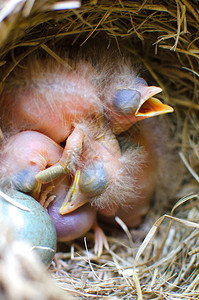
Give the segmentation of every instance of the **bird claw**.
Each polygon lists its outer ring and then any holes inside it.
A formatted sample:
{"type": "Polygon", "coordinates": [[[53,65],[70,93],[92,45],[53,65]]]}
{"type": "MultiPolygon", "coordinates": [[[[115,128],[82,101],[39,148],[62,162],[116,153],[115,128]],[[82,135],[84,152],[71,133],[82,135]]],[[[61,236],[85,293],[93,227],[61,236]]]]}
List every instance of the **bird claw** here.
{"type": "Polygon", "coordinates": [[[109,250],[109,247],[107,239],[105,234],[102,229],[101,229],[97,223],[96,222],[93,226],[94,234],[94,243],[95,241],[94,251],[95,253],[98,257],[101,256],[102,253],[103,251],[104,246],[106,250],[109,250]]]}
{"type": "Polygon", "coordinates": [[[39,202],[45,209],[47,209],[50,203],[55,200],[56,195],[50,195],[52,196],[47,195],[55,188],[53,187],[55,186],[51,185],[47,187],[42,193],[40,197],[39,202]]]}

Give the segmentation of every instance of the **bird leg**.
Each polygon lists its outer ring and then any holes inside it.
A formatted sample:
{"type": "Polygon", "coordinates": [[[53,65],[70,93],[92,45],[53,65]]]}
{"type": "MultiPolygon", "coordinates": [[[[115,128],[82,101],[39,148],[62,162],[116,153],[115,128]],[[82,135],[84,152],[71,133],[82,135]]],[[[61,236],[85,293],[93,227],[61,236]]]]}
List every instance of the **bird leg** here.
{"type": "Polygon", "coordinates": [[[52,166],[38,173],[35,178],[39,182],[43,184],[48,183],[57,178],[68,173],[69,172],[74,170],[75,169],[75,165],[78,163],[79,157],[82,151],[82,147],[84,136],[83,132],[79,127],[78,125],[77,125],[66,141],[66,143],[62,156],[59,161],[59,162],[52,166]]]}

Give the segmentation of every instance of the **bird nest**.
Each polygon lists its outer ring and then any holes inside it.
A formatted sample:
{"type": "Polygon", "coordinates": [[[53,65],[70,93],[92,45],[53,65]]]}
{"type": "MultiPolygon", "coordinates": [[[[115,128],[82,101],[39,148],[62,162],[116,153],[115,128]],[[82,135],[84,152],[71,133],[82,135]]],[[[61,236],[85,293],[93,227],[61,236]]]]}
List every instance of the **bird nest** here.
{"type": "Polygon", "coordinates": [[[129,231],[123,222],[119,220],[120,228],[111,233],[105,228],[110,250],[104,250],[100,257],[95,256],[93,248],[93,234],[89,233],[82,239],[70,243],[58,245],[58,251],[48,271],[32,253],[24,253],[25,246],[15,240],[8,227],[1,223],[0,260],[0,298],[9,300],[14,299],[104,299],[199,299],[199,270],[198,265],[199,241],[199,197],[198,193],[199,173],[199,126],[198,117],[199,111],[198,96],[199,74],[198,69],[199,47],[198,41],[199,19],[198,0],[125,1],[119,0],[99,1],[95,0],[83,1],[80,7],[79,1],[21,0],[5,0],[0,3],[0,45],[1,89],[9,75],[22,59],[37,49],[42,49],[56,58],[55,46],[67,43],[73,46],[83,46],[91,40],[100,37],[108,42],[115,41],[119,50],[121,45],[129,52],[142,67],[149,82],[162,87],[164,101],[174,107],[175,115],[170,120],[171,129],[177,140],[179,156],[186,170],[180,189],[175,196],[176,201],[172,209],[161,213],[151,209],[144,223],[137,229],[129,231]],[[11,56],[13,64],[7,62],[11,56]]]}

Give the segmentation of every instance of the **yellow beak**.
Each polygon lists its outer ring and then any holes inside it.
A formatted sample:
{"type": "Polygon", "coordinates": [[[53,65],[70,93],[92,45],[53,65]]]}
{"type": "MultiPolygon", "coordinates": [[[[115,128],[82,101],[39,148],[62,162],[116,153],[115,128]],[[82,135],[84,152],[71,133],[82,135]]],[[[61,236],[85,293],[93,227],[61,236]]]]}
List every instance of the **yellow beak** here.
{"type": "Polygon", "coordinates": [[[71,212],[75,210],[85,204],[88,200],[86,196],[80,192],[79,185],[80,174],[80,170],[77,170],[72,184],[70,187],[66,197],[59,211],[60,214],[63,215],[71,212]]]}
{"type": "Polygon", "coordinates": [[[164,104],[159,100],[153,97],[156,94],[162,91],[162,89],[158,87],[152,86],[142,88],[142,96],[138,107],[135,113],[135,116],[140,119],[139,120],[147,118],[166,113],[173,112],[174,110],[171,106],[164,104]]]}
{"type": "Polygon", "coordinates": [[[162,114],[163,114],[175,111],[174,110],[171,106],[164,104],[159,100],[153,97],[151,97],[138,107],[137,111],[135,112],[135,116],[138,117],[148,118],[151,117],[162,114]]]}

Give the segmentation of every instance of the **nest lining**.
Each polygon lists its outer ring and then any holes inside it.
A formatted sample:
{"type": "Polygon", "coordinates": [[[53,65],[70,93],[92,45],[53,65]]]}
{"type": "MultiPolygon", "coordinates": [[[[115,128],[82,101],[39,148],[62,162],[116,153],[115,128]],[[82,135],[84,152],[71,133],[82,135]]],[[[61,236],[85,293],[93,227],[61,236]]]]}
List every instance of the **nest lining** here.
{"type": "MultiPolygon", "coordinates": [[[[199,83],[198,60],[199,56],[198,35],[198,2],[193,0],[148,1],[83,1],[82,6],[76,10],[54,10],[54,4],[58,1],[8,1],[2,2],[0,13],[0,45],[1,86],[15,66],[22,59],[31,52],[41,47],[51,55],[56,55],[53,49],[55,43],[68,39],[72,45],[82,44],[102,33],[105,39],[114,39],[119,44],[125,42],[125,48],[137,58],[145,67],[148,79],[151,83],[155,83],[162,87],[164,101],[175,107],[176,113],[172,123],[173,133],[178,134],[179,152],[187,170],[182,187],[176,198],[180,199],[172,212],[161,218],[152,211],[148,215],[144,224],[137,230],[128,231],[122,223],[123,232],[118,231],[107,239],[111,248],[99,258],[94,255],[92,242],[94,237],[90,232],[85,240],[72,243],[70,247],[61,246],[51,266],[49,271],[55,281],[53,294],[57,297],[69,299],[68,291],[77,298],[84,299],[94,298],[119,299],[198,299],[199,295],[198,253],[199,249],[198,239],[199,205],[198,187],[199,161],[198,133],[199,129],[198,116],[199,107],[197,87],[199,83]],[[60,290],[56,290],[56,284],[66,291],[60,296],[60,290]],[[10,56],[15,57],[15,64],[9,64],[10,56]],[[12,8],[7,12],[7,6],[12,2],[12,8]],[[183,199],[181,195],[189,195],[183,199]]],[[[47,291],[48,281],[46,272],[39,263],[40,273],[44,276],[42,280],[38,277],[28,275],[24,270],[28,266],[30,273],[36,271],[30,266],[34,264],[31,260],[24,262],[14,252],[13,257],[24,272],[18,271],[17,275],[21,278],[19,299],[26,299],[25,287],[28,280],[32,280],[29,289],[35,290],[42,286],[43,299],[54,299],[47,291]]],[[[0,279],[0,294],[3,299],[12,299],[11,286],[7,284],[1,274],[0,279]]],[[[1,258],[0,273],[8,271],[6,258],[7,244],[0,248],[1,258]]],[[[34,294],[29,293],[29,299],[34,299],[34,294]]],[[[15,241],[9,238],[9,244],[13,245],[15,241]]]]}

